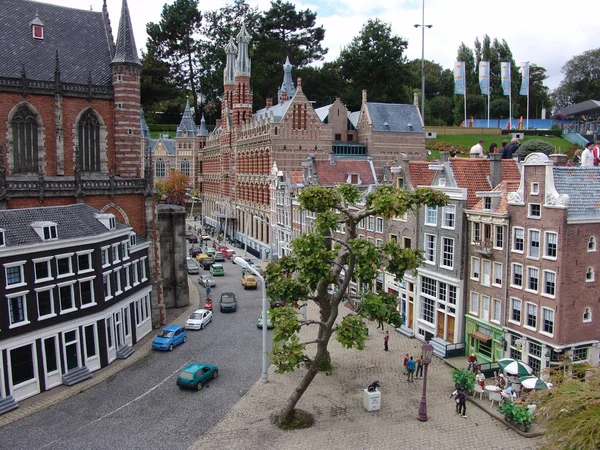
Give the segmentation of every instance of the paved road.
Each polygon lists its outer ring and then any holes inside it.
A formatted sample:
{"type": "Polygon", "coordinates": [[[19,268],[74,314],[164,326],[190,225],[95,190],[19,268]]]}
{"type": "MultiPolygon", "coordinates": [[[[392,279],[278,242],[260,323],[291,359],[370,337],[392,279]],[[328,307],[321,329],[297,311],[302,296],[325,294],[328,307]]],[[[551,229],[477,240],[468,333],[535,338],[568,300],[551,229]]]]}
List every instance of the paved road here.
{"type": "Polygon", "coordinates": [[[188,331],[188,341],[171,352],[152,352],[146,357],[97,386],[46,410],[4,427],[0,428],[0,448],[13,450],[48,449],[174,449],[186,448],[220,420],[260,377],[262,340],[261,333],[256,327],[256,321],[261,308],[261,290],[245,291],[240,286],[240,267],[225,261],[226,276],[216,278],[217,284],[211,295],[217,302],[221,292],[234,291],[238,298],[238,312],[229,314],[219,313],[217,303],[213,321],[202,331],[188,331]],[[200,391],[182,391],[175,384],[176,373],[190,361],[211,362],[220,368],[220,377],[200,391]]]}

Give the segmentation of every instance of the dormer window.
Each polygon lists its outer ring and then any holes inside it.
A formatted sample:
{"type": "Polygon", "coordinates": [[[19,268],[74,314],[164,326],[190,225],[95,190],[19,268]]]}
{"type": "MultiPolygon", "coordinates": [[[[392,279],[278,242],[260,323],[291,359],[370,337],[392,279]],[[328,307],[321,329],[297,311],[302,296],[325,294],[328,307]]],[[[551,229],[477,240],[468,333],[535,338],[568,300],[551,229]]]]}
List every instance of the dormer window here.
{"type": "Polygon", "coordinates": [[[129,236],[129,248],[134,247],[137,245],[137,241],[136,234],[132,232],[129,236]]]}
{"type": "Polygon", "coordinates": [[[57,232],[57,224],[53,222],[49,222],[43,221],[45,222],[35,222],[31,225],[34,230],[43,241],[54,240],[58,239],[57,232]]]}
{"type": "Polygon", "coordinates": [[[95,217],[98,220],[109,230],[113,230],[116,229],[116,222],[115,218],[113,214],[96,214],[95,217]]]}
{"type": "Polygon", "coordinates": [[[491,197],[484,197],[484,210],[491,210],[492,206],[492,201],[491,197]]]}
{"type": "Polygon", "coordinates": [[[30,22],[30,24],[32,31],[32,36],[34,39],[38,39],[43,40],[44,38],[44,32],[43,30],[44,26],[43,22],[39,19],[37,13],[35,19],[30,22]]]}
{"type": "Polygon", "coordinates": [[[348,174],[347,181],[349,183],[354,185],[359,184],[361,183],[360,179],[359,174],[355,173],[350,173],[352,174],[348,174]]]}
{"type": "Polygon", "coordinates": [[[5,235],[5,231],[4,229],[0,229],[0,247],[1,247],[5,246],[6,242],[5,235]]]}

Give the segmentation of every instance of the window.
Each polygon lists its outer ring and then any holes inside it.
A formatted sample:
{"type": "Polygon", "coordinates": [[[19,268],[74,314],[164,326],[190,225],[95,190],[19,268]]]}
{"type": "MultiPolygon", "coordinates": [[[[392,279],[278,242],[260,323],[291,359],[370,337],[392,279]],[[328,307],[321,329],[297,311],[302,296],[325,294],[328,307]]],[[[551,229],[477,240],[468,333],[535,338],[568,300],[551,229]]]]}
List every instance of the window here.
{"type": "Polygon", "coordinates": [[[420,313],[421,319],[427,322],[432,324],[434,323],[435,301],[431,299],[425,297],[421,297],[420,308],[420,313]]]}
{"type": "Polygon", "coordinates": [[[451,269],[453,268],[454,248],[454,239],[450,238],[445,238],[445,236],[442,240],[442,266],[451,269]]]}
{"type": "Polygon", "coordinates": [[[533,258],[539,258],[540,254],[540,232],[536,230],[529,230],[529,250],[528,257],[533,258]]]}
{"type": "Polygon", "coordinates": [[[436,236],[428,234],[425,234],[425,261],[431,264],[435,264],[436,252],[436,236]]]}
{"type": "Polygon", "coordinates": [[[487,211],[491,210],[492,206],[492,202],[491,197],[484,197],[484,204],[483,209],[487,211]]]}
{"type": "Polygon", "coordinates": [[[479,311],[479,294],[476,292],[471,292],[471,299],[469,307],[469,312],[474,315],[478,315],[479,311]]]}
{"type": "Polygon", "coordinates": [[[491,278],[491,261],[483,258],[482,263],[482,277],[481,284],[484,286],[490,286],[491,278]]]}
{"type": "Polygon", "coordinates": [[[527,361],[530,366],[535,372],[539,372],[541,368],[541,364],[542,346],[536,342],[528,341],[529,352],[528,357],[528,361],[527,361]]]}
{"type": "Polygon", "coordinates": [[[19,385],[35,378],[33,347],[32,343],[21,347],[10,350],[10,371],[11,373],[13,386],[19,385]]]}
{"type": "Polygon", "coordinates": [[[190,164],[188,160],[187,159],[183,159],[181,162],[181,172],[185,175],[189,177],[190,175],[190,164]]]}
{"type": "Polygon", "coordinates": [[[496,322],[500,322],[501,320],[501,301],[498,299],[493,299],[493,300],[492,321],[496,322]]]}
{"type": "Polygon", "coordinates": [[[57,239],[57,230],[56,225],[47,225],[42,228],[43,236],[44,241],[48,240],[53,240],[57,239]]]}
{"type": "Polygon", "coordinates": [[[133,282],[133,286],[137,286],[139,283],[139,271],[138,269],[139,261],[135,261],[130,267],[132,274],[133,282]]]}
{"type": "Polygon", "coordinates": [[[381,239],[376,239],[376,247],[378,248],[382,248],[383,246],[383,240],[381,239]]]}
{"type": "Polygon", "coordinates": [[[398,240],[398,236],[394,234],[390,234],[389,237],[389,241],[392,241],[397,243],[399,242],[398,240]]]}
{"type": "Polygon", "coordinates": [[[376,232],[381,233],[383,233],[384,222],[383,218],[379,217],[377,217],[376,222],[376,232]]]}
{"type": "Polygon", "coordinates": [[[594,270],[592,267],[588,267],[587,271],[586,272],[586,282],[593,282],[594,280],[594,270]]]}
{"type": "Polygon", "coordinates": [[[521,308],[522,302],[518,299],[512,298],[511,301],[511,316],[510,321],[515,322],[520,324],[521,320],[521,308]]]}
{"type": "Polygon", "coordinates": [[[25,285],[23,267],[24,269],[24,262],[20,262],[16,263],[5,264],[6,287],[9,288],[25,285]]]}
{"type": "Polygon", "coordinates": [[[528,218],[535,219],[540,219],[541,217],[541,205],[539,204],[529,204],[529,211],[528,218]]]}
{"type": "Polygon", "coordinates": [[[111,259],[113,264],[119,262],[120,262],[119,253],[119,244],[114,244],[111,248],[111,259]]]}
{"type": "Polygon", "coordinates": [[[100,141],[100,124],[95,114],[92,109],[88,109],[81,117],[78,124],[78,149],[80,153],[79,158],[79,163],[80,167],[83,172],[101,172],[100,141]]]}
{"type": "Polygon", "coordinates": [[[549,309],[545,308],[542,308],[543,316],[543,324],[541,332],[542,331],[550,335],[553,335],[554,325],[554,310],[549,309]]]}
{"type": "Polygon", "coordinates": [[[481,223],[478,222],[474,222],[473,225],[473,242],[480,242],[481,240],[481,223]]]}
{"type": "Polygon", "coordinates": [[[53,294],[52,289],[46,289],[37,291],[38,318],[41,319],[49,317],[53,317],[57,314],[54,313],[54,307],[53,294]]]}
{"type": "Polygon", "coordinates": [[[374,222],[375,218],[373,216],[369,216],[367,219],[367,230],[369,231],[373,231],[374,229],[374,222]]]}
{"type": "Polygon", "coordinates": [[[557,233],[551,232],[545,232],[545,246],[544,257],[549,258],[557,258],[557,243],[558,237],[557,233]]]}
{"type": "Polygon", "coordinates": [[[137,239],[136,234],[132,232],[129,236],[129,248],[134,247],[137,245],[137,239]]]}
{"type": "Polygon", "coordinates": [[[576,348],[578,349],[573,349],[572,354],[573,352],[573,361],[583,361],[588,359],[588,348],[576,348]]]}
{"type": "Polygon", "coordinates": [[[539,269],[531,267],[529,267],[528,270],[528,277],[527,290],[537,292],[538,288],[539,280],[539,269]]]}
{"type": "Polygon", "coordinates": [[[121,268],[117,268],[113,273],[112,285],[114,286],[115,295],[122,293],[121,278],[121,268]]]}
{"type": "Polygon", "coordinates": [[[75,310],[73,287],[74,283],[68,283],[70,284],[59,285],[58,291],[59,293],[59,298],[60,310],[61,314],[75,310]]]}
{"type": "Polygon", "coordinates": [[[482,312],[481,319],[485,321],[489,321],[490,313],[490,297],[488,296],[482,295],[481,297],[482,304],[481,306],[482,312]]]}
{"type": "Polygon", "coordinates": [[[422,293],[430,296],[435,297],[437,296],[437,284],[436,280],[433,279],[428,277],[422,277],[421,288],[422,293]]]}
{"type": "Polygon", "coordinates": [[[511,335],[510,344],[510,357],[517,360],[521,360],[522,358],[522,345],[521,340],[518,336],[511,335]]]}
{"type": "Polygon", "coordinates": [[[5,246],[6,242],[5,237],[5,231],[4,229],[0,229],[0,247],[1,247],[5,246]]]}
{"type": "Polygon", "coordinates": [[[448,303],[453,304],[451,305],[456,305],[457,293],[457,287],[453,285],[448,285],[448,303]]]}
{"type": "Polygon", "coordinates": [[[9,297],[7,296],[8,303],[9,309],[9,328],[17,326],[25,325],[30,323],[27,316],[26,299],[26,292],[21,292],[19,293],[13,294],[9,297]]]}
{"type": "Polygon", "coordinates": [[[513,227],[513,246],[512,250],[516,252],[521,252],[521,254],[524,250],[524,229],[522,228],[513,227]]]}
{"type": "Polygon", "coordinates": [[[131,289],[130,269],[130,264],[127,264],[123,266],[124,281],[125,286],[124,289],[127,290],[131,289]]]}
{"type": "Polygon", "coordinates": [[[139,269],[140,273],[139,275],[140,279],[142,282],[147,280],[146,267],[146,262],[147,258],[145,257],[143,258],[141,258],[139,264],[139,269]]]}
{"type": "Polygon", "coordinates": [[[454,205],[448,205],[443,208],[443,227],[453,229],[455,228],[456,212],[456,206],[454,205]]]}
{"type": "Polygon", "coordinates": [[[526,326],[533,329],[536,329],[537,325],[537,305],[532,304],[527,302],[526,326]]]}
{"type": "Polygon", "coordinates": [[[407,237],[403,237],[403,248],[406,249],[410,249],[412,246],[412,241],[411,239],[407,237]]]}
{"type": "Polygon", "coordinates": [[[437,224],[437,214],[438,210],[436,205],[432,207],[428,206],[426,208],[425,221],[425,225],[429,225],[436,226],[437,224]]]}
{"type": "Polygon", "coordinates": [[[532,182],[531,185],[531,189],[530,194],[533,195],[538,195],[539,193],[539,183],[535,182],[532,182]]]}
{"type": "Polygon", "coordinates": [[[495,232],[494,247],[498,249],[502,249],[503,247],[504,235],[504,227],[502,226],[495,226],[495,232]]]}
{"type": "Polygon", "coordinates": [[[595,252],[596,250],[596,241],[595,236],[590,236],[588,240],[587,249],[588,252],[595,252]]]}
{"type": "Polygon", "coordinates": [[[523,267],[521,264],[513,263],[512,266],[512,286],[517,287],[521,288],[523,284],[523,267]]]}
{"type": "Polygon", "coordinates": [[[58,255],[56,258],[57,274],[57,278],[68,276],[73,274],[71,266],[71,255],[66,256],[64,255],[58,255]]]}
{"type": "Polygon", "coordinates": [[[550,296],[555,296],[556,278],[556,272],[544,271],[543,274],[544,274],[544,278],[543,293],[550,296]]]}
{"type": "Polygon", "coordinates": [[[88,252],[84,253],[77,253],[78,272],[81,273],[85,272],[93,270],[92,269],[92,257],[91,259],[92,252],[88,252]]]}
{"type": "Polygon", "coordinates": [[[85,280],[80,280],[79,284],[80,286],[81,305],[84,307],[91,306],[95,304],[94,294],[93,289],[93,279],[87,279],[85,280]]]}
{"type": "Polygon", "coordinates": [[[38,174],[39,170],[38,130],[38,123],[35,114],[23,105],[19,109],[14,116],[11,123],[12,128],[13,152],[13,173],[31,173],[38,174]]]}
{"type": "Polygon", "coordinates": [[[110,272],[103,274],[103,288],[104,296],[105,300],[108,300],[112,298],[111,288],[110,273],[110,272]]]}
{"type": "Polygon", "coordinates": [[[592,321],[592,315],[591,308],[587,307],[586,307],[583,314],[583,321],[584,323],[588,323],[592,321]]]}
{"type": "Polygon", "coordinates": [[[165,161],[160,158],[156,160],[155,167],[155,176],[158,178],[165,178],[166,176],[166,168],[165,161]]]}
{"type": "Polygon", "coordinates": [[[51,258],[47,258],[42,260],[34,260],[35,278],[36,282],[46,281],[52,279],[50,264],[51,258]]]}
{"type": "Polygon", "coordinates": [[[500,263],[494,262],[493,265],[493,285],[501,287],[502,283],[502,264],[500,263]]]}
{"type": "Polygon", "coordinates": [[[480,259],[478,258],[472,257],[471,260],[471,278],[475,280],[479,280],[480,276],[480,259]]]}
{"type": "Polygon", "coordinates": [[[106,267],[110,265],[110,261],[109,248],[111,247],[103,247],[101,250],[101,261],[102,267],[106,267]]]}

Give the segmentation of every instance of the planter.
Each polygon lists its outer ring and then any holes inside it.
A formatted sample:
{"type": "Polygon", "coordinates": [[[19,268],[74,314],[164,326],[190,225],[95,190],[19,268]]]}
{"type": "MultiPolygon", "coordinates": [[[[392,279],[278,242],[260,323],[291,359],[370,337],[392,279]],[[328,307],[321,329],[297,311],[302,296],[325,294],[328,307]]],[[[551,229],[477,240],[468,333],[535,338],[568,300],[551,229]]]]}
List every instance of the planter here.
{"type": "Polygon", "coordinates": [[[505,422],[524,432],[529,432],[530,428],[530,425],[526,425],[524,424],[518,423],[509,418],[505,414],[504,418],[505,422]]]}

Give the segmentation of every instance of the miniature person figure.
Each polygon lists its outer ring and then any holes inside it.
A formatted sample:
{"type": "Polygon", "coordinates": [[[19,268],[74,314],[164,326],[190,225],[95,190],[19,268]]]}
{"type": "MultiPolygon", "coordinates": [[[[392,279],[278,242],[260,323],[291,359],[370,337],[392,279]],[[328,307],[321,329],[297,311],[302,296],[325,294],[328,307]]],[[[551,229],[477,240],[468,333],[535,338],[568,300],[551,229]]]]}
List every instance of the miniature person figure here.
{"type": "Polygon", "coordinates": [[[388,352],[387,351],[389,350],[388,346],[390,335],[389,336],[389,331],[386,331],[384,338],[384,351],[388,352]]]}
{"type": "Polygon", "coordinates": [[[412,382],[414,382],[414,374],[416,366],[416,362],[411,355],[409,359],[407,362],[407,370],[408,376],[407,381],[412,382]]]}
{"type": "Polygon", "coordinates": [[[477,364],[477,359],[474,353],[473,353],[467,358],[468,366],[468,370],[474,370],[475,372],[475,368],[477,364]]]}
{"type": "Polygon", "coordinates": [[[462,417],[466,419],[467,418],[466,413],[466,405],[467,395],[465,391],[464,387],[460,387],[457,395],[458,409],[458,414],[463,416],[462,417]]]}
{"type": "Polygon", "coordinates": [[[404,371],[404,375],[407,375],[407,363],[409,359],[409,354],[407,353],[404,358],[403,363],[404,371]]]}
{"type": "Polygon", "coordinates": [[[452,399],[454,399],[455,407],[455,411],[458,415],[459,411],[459,402],[458,397],[459,389],[455,389],[457,390],[453,391],[450,397],[452,399]]]}
{"type": "Polygon", "coordinates": [[[423,356],[421,355],[416,361],[416,365],[417,363],[415,378],[419,379],[423,379],[423,356]]]}
{"type": "Polygon", "coordinates": [[[483,388],[485,387],[485,376],[482,372],[481,370],[478,370],[475,378],[476,382],[483,388]]]}

